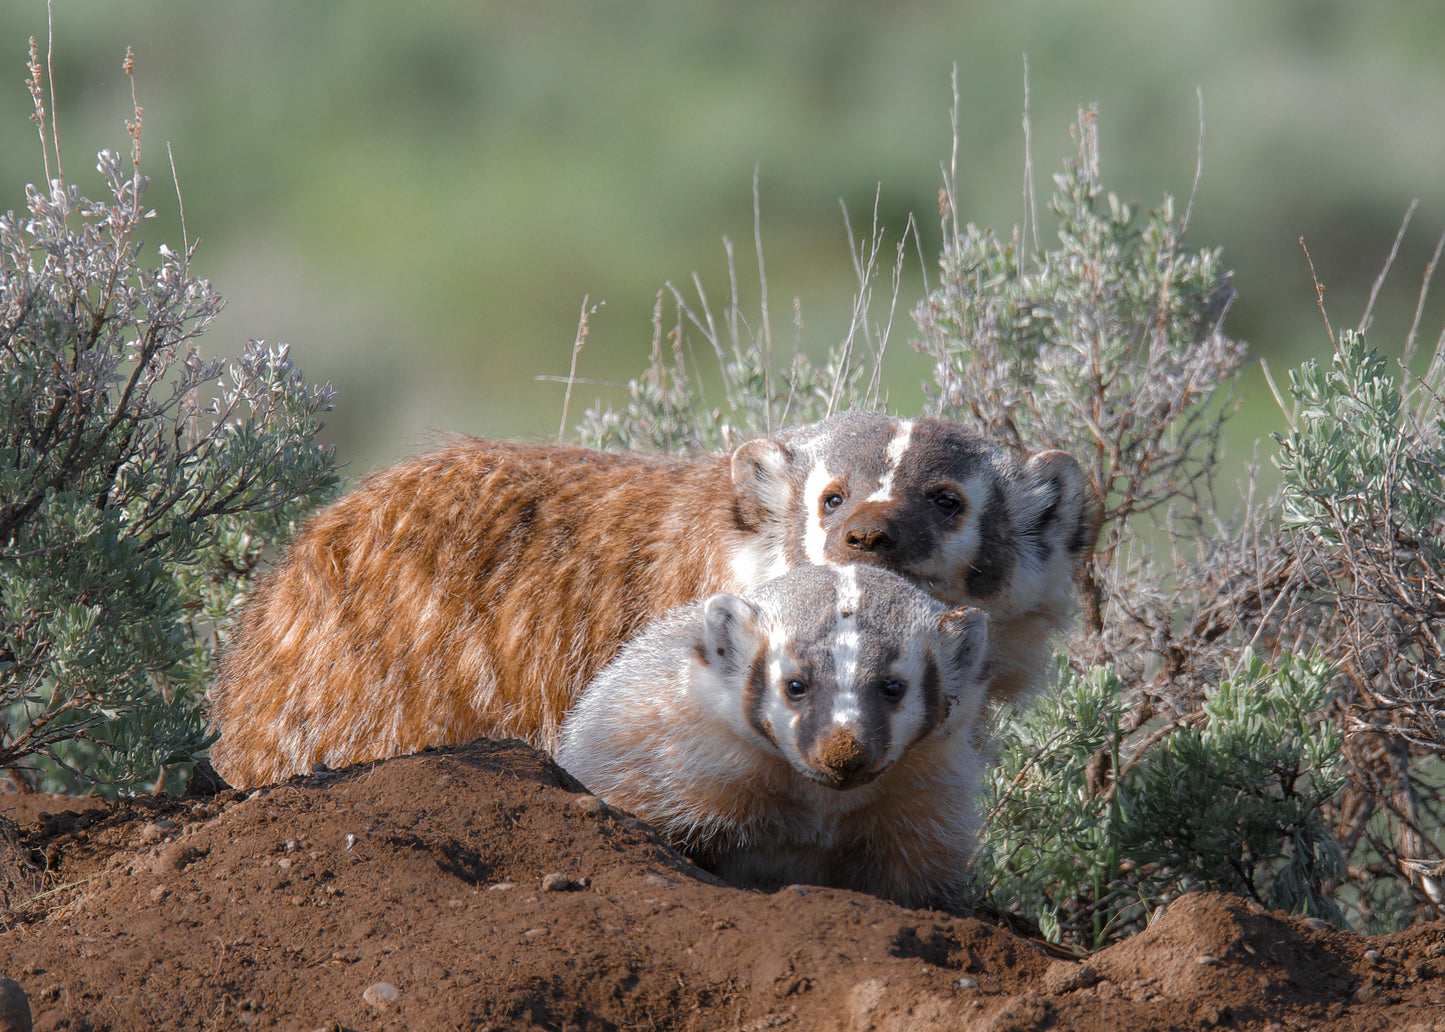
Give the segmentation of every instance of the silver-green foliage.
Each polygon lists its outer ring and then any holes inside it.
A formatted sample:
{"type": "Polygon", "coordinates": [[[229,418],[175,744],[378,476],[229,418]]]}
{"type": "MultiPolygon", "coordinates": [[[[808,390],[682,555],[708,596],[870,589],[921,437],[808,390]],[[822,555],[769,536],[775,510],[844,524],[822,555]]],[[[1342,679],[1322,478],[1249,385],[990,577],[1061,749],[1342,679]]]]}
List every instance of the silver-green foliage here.
{"type": "Polygon", "coordinates": [[[1290,374],[1291,429],[1277,437],[1281,472],[1280,513],[1293,566],[1276,607],[1292,614],[1300,636],[1330,656],[1341,670],[1340,720],[1350,732],[1346,747],[1354,773],[1350,788],[1333,810],[1339,840],[1350,852],[1352,870],[1368,871],[1371,877],[1355,879],[1352,891],[1360,927],[1383,932],[1410,920],[1440,916],[1445,905],[1445,789],[1440,776],[1445,753],[1445,336],[1423,377],[1412,376],[1406,363],[1390,363],[1355,330],[1338,335],[1329,364],[1310,360],[1290,374]]]}
{"type": "Polygon", "coordinates": [[[1001,442],[1015,447],[1075,447],[1108,506],[1111,535],[1125,532],[1129,517],[1175,501],[1182,485],[1208,469],[1218,420],[1207,404],[1243,359],[1244,347],[1218,331],[1233,292],[1218,249],[1190,250],[1183,245],[1186,223],[1167,194],[1157,208],[1142,210],[1102,187],[1093,112],[1084,112],[1076,128],[1081,152],[1056,175],[1049,209],[1056,219],[1055,240],[1047,248],[1022,230],[1003,240],[992,229],[960,224],[946,211],[940,284],[918,308],[919,349],[934,360],[932,409],[977,423],[1001,442]]]}
{"type": "Polygon", "coordinates": [[[985,834],[974,865],[982,896],[1036,919],[1047,937],[1094,947],[1145,924],[1151,912],[1183,892],[1208,888],[1236,892],[1273,907],[1342,920],[1329,892],[1344,873],[1344,860],[1323,823],[1321,808],[1344,784],[1339,730],[1320,716],[1332,693],[1330,664],[1319,658],[1285,657],[1275,668],[1246,651],[1235,674],[1207,693],[1195,722],[1128,732],[1124,686],[1109,666],[1077,672],[1062,662],[1056,687],[1032,709],[1005,712],[1000,725],[1000,755],[987,780],[985,834]]]}
{"type": "Polygon", "coordinates": [[[1402,388],[1400,374],[1356,332],[1341,333],[1329,366],[1310,359],[1290,374],[1290,392],[1296,407],[1292,429],[1279,437],[1278,463],[1284,478],[1281,512],[1283,524],[1299,533],[1300,552],[1317,589],[1331,597],[1328,626],[1341,637],[1336,646],[1349,649],[1348,661],[1364,694],[1360,724],[1385,729],[1435,750],[1445,749],[1445,404],[1439,392],[1442,378],[1438,360],[1431,377],[1402,388]]]}
{"type": "Polygon", "coordinates": [[[0,770],[39,772],[43,787],[127,790],[155,781],[166,765],[190,760],[209,743],[202,706],[204,686],[213,665],[214,637],[268,545],[335,483],[333,453],[313,440],[334,397],[331,388],[307,384],[283,347],[252,340],[234,362],[204,359],[196,341],[223,303],[208,282],[191,274],[190,257],[162,245],[155,260],[142,260],[143,191],[137,126],[130,170],[115,152],[101,151],[98,164],[106,195],[94,201],[60,178],[26,191],[27,211],[0,215],[0,770]]]}
{"type": "Polygon", "coordinates": [[[690,349],[677,343],[682,336],[674,332],[670,358],[656,336],[647,370],[626,385],[628,398],[619,409],[609,405],[587,409],[577,429],[579,440],[590,447],[680,453],[726,450],[749,438],[822,417],[831,410],[835,384],[844,384],[843,401],[860,401],[856,386],[862,369],[845,367],[836,349],[821,368],[797,351],[784,372],[771,371],[763,349],[754,342],[745,345],[729,342],[716,350],[718,378],[710,393],[693,363],[690,349]]]}

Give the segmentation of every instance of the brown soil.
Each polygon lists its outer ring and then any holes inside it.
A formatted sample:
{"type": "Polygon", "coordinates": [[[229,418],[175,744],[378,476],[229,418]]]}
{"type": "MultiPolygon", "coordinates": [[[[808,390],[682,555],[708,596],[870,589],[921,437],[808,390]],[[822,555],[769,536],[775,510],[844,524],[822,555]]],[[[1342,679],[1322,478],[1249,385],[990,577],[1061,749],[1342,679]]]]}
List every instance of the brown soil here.
{"type": "MultiPolygon", "coordinates": [[[[0,795],[0,881],[0,970],[27,995],[35,1029],[699,1029],[1047,1029],[1098,1030],[1233,1029],[1445,1030],[1445,925],[1437,923],[1393,936],[1365,939],[1214,894],[1182,897],[1140,935],[1081,960],[983,920],[901,908],[858,893],[794,886],[769,895],[728,887],[664,847],[647,826],[587,795],[545,756],[515,742],[481,742],[293,781],[247,795],[99,801],[0,795]]],[[[7,1026],[0,982],[0,1031],[7,1026]]]]}

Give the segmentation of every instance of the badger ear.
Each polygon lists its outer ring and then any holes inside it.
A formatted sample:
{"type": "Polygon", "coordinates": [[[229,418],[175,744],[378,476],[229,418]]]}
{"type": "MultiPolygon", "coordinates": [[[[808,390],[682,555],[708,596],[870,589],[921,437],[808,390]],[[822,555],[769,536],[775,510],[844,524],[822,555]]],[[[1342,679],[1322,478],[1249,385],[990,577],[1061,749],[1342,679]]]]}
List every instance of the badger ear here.
{"type": "Polygon", "coordinates": [[[736,672],[753,655],[758,638],[758,609],[745,599],[731,594],[715,594],[703,602],[699,657],[705,665],[718,668],[725,674],[736,672]]]}
{"type": "Polygon", "coordinates": [[[775,438],[758,438],[742,443],[731,455],[731,474],[737,498],[740,518],[745,526],[752,528],[785,521],[793,506],[793,490],[790,476],[793,453],[789,447],[775,438]]]}
{"type": "Polygon", "coordinates": [[[1100,507],[1094,492],[1077,461],[1067,452],[1052,450],[1035,454],[1026,463],[1014,497],[1014,508],[1024,561],[1042,567],[1065,557],[1070,570],[1077,569],[1092,551],[1098,533],[1100,507]]]}
{"type": "Polygon", "coordinates": [[[942,641],[941,660],[947,665],[950,683],[973,686],[983,679],[988,658],[988,617],[983,610],[966,606],[962,606],[944,612],[938,619],[938,628],[942,641]]]}

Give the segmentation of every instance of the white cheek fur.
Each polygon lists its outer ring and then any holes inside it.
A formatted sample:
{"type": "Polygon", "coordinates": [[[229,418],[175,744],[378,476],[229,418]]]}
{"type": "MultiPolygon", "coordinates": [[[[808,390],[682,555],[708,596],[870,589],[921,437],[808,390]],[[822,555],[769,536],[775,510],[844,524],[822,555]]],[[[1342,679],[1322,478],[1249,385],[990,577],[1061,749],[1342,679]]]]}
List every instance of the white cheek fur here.
{"type": "Polygon", "coordinates": [[[832,477],[825,463],[820,461],[812,467],[805,482],[803,493],[806,516],[804,539],[804,552],[811,565],[822,566],[828,565],[825,551],[827,532],[822,523],[821,497],[832,477]]]}

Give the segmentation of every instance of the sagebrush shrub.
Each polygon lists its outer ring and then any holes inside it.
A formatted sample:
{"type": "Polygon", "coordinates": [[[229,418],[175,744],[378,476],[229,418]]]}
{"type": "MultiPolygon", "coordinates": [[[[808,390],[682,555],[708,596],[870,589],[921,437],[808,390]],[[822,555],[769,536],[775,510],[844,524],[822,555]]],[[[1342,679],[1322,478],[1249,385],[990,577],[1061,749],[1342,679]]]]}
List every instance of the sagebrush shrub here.
{"type": "MultiPolygon", "coordinates": [[[[333,450],[315,443],[321,414],[332,405],[332,389],[306,383],[284,347],[252,340],[234,361],[203,358],[197,340],[223,304],[219,295],[190,269],[191,249],[162,246],[148,259],[139,233],[153,213],[142,204],[148,181],[140,169],[140,112],[137,108],[129,162],[111,150],[97,156],[104,196],[93,200],[58,175],[43,188],[26,187],[26,212],[0,215],[0,766],[26,787],[37,781],[46,788],[128,790],[162,780],[164,767],[192,760],[209,744],[202,695],[212,670],[216,635],[268,546],[335,483],[333,450]]],[[[32,40],[32,88],[43,147],[46,127],[32,40]]]]}
{"type": "Polygon", "coordinates": [[[1320,649],[1341,670],[1339,714],[1353,773],[1348,791],[1330,809],[1337,836],[1351,853],[1352,869],[1371,874],[1352,885],[1362,926],[1376,931],[1415,917],[1441,916],[1445,902],[1445,800],[1440,770],[1445,753],[1445,335],[1423,378],[1387,361],[1354,330],[1340,333],[1328,365],[1311,359],[1290,373],[1291,427],[1279,441],[1281,549],[1291,564],[1274,604],[1287,613],[1283,629],[1320,649]]]}
{"type": "Polygon", "coordinates": [[[1246,651],[1237,673],[1206,694],[1196,723],[1129,733],[1126,689],[1112,667],[1094,667],[1080,674],[1064,663],[1054,689],[1034,707],[1002,716],[999,759],[988,775],[985,843],[975,862],[979,899],[1035,919],[1049,938],[1095,947],[1143,926],[1153,911],[1184,891],[1211,889],[1236,892],[1273,907],[1341,920],[1328,888],[1344,873],[1344,859],[1324,824],[1322,806],[1344,786],[1339,730],[1319,717],[1332,694],[1330,665],[1318,658],[1285,658],[1276,669],[1246,651]]]}

